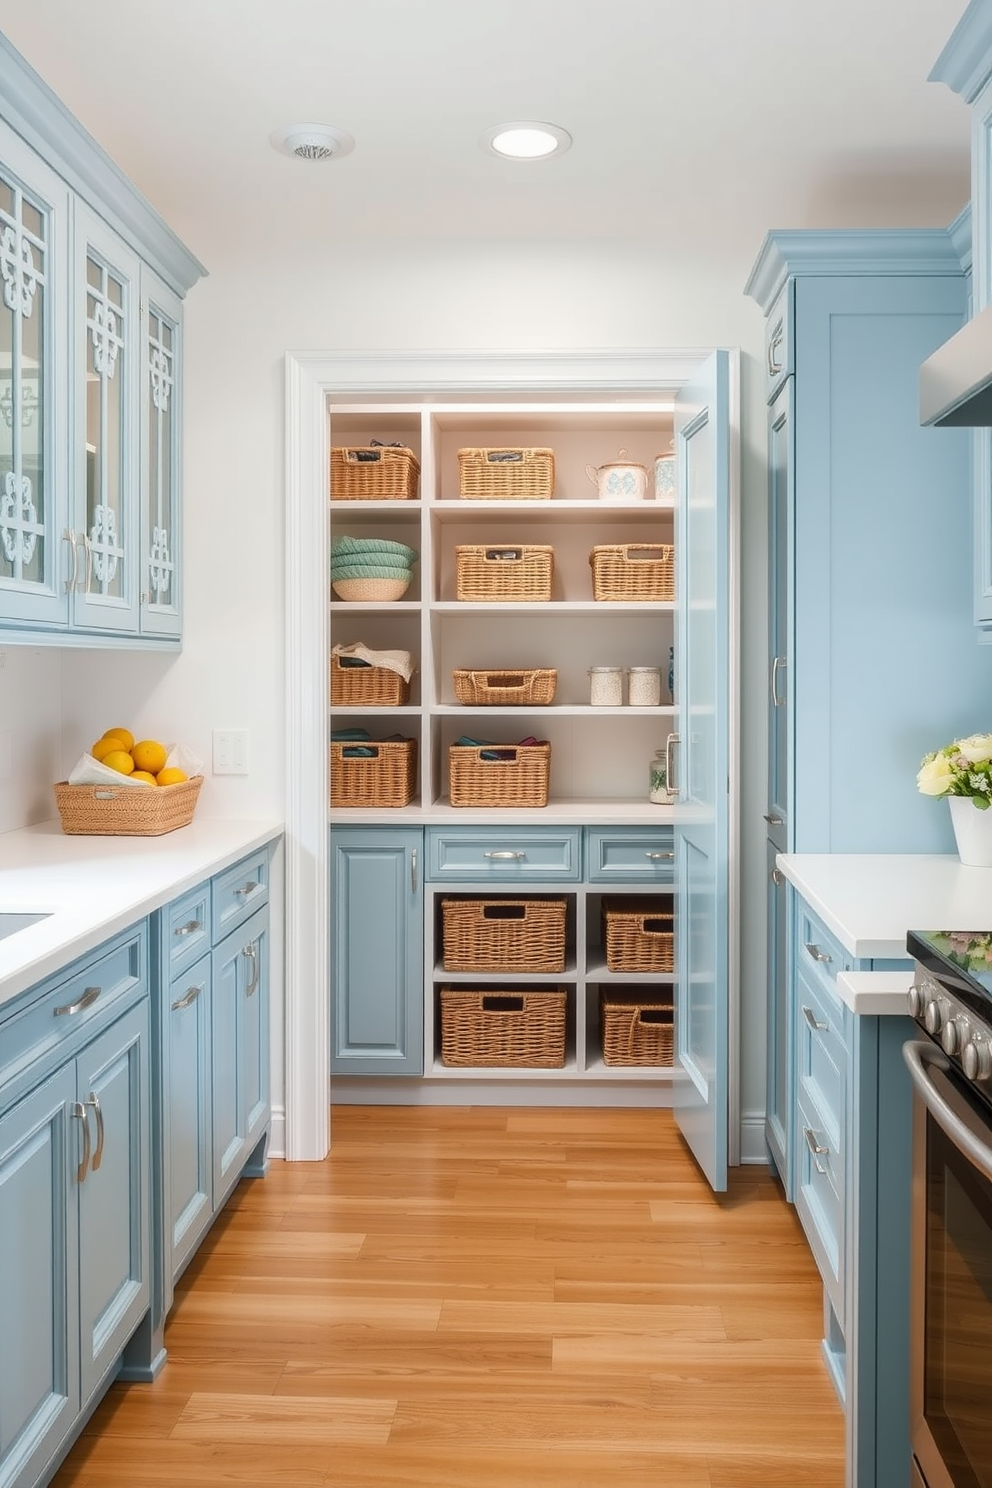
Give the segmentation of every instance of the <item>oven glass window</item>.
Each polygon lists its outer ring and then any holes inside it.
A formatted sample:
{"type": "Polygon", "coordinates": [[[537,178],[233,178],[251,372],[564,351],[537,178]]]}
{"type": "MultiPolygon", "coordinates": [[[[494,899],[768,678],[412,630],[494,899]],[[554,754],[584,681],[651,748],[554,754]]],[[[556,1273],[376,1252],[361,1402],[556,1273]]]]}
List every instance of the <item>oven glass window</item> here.
{"type": "Polygon", "coordinates": [[[927,1180],[926,1307],[924,1400],[926,1420],[955,1488],[992,1488],[992,1185],[947,1138],[932,1119],[927,1120],[928,1175],[927,1180]]]}

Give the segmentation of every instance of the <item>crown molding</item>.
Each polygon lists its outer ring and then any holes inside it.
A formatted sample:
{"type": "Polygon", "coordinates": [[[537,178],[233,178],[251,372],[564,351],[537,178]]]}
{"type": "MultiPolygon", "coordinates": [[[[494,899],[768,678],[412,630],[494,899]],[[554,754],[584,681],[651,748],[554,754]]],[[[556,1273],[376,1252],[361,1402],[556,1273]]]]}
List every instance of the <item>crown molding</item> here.
{"type": "Polygon", "coordinates": [[[757,301],[767,315],[788,278],[807,276],[857,276],[877,274],[891,276],[960,274],[962,261],[949,229],[932,229],[874,229],[784,230],[768,232],[747,282],[744,292],[757,301]]]}
{"type": "Polygon", "coordinates": [[[207,272],[140,192],[1,32],[0,35],[0,117],[145,260],[176,293],[183,295],[207,272]]]}
{"type": "Polygon", "coordinates": [[[928,81],[943,82],[970,105],[992,75],[992,9],[987,0],[972,0],[942,51],[928,77],[928,81]]]}

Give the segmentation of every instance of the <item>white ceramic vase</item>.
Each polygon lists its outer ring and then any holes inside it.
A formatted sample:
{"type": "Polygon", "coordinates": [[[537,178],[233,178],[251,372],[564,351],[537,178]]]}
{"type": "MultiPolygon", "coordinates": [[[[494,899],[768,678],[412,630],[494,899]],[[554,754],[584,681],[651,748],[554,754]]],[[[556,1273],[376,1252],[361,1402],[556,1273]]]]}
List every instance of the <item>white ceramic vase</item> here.
{"type": "Polygon", "coordinates": [[[992,807],[986,810],[976,809],[970,797],[948,796],[948,801],[960,860],[962,864],[973,866],[992,866],[992,807]]]}

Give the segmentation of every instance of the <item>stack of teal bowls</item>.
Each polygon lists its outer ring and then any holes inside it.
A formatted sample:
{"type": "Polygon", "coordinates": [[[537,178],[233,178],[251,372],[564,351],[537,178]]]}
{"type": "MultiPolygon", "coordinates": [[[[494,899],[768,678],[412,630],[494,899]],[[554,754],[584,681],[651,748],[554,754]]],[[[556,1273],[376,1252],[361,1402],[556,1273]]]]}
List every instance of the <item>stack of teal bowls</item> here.
{"type": "Polygon", "coordinates": [[[379,538],[362,538],[341,536],[332,543],[331,584],[336,596],[345,601],[373,601],[402,599],[412,579],[412,565],[419,557],[416,550],[400,542],[379,538]]]}

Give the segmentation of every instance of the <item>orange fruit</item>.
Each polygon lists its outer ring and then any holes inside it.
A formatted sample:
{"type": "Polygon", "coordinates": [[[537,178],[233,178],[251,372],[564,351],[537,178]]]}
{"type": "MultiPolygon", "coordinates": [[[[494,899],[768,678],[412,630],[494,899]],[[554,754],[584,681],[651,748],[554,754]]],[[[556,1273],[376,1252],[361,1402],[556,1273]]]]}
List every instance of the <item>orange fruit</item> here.
{"type": "Polygon", "coordinates": [[[137,771],[147,772],[156,777],[165,768],[167,757],[167,749],[160,743],[153,740],[143,740],[133,745],[130,751],[137,771]]]}
{"type": "Polygon", "coordinates": [[[158,786],[165,786],[172,785],[186,781],[188,777],[183,771],[175,767],[171,767],[161,770],[157,775],[156,779],[158,786]]]}
{"type": "Polygon", "coordinates": [[[134,770],[134,763],[129,752],[122,749],[116,749],[105,755],[102,762],[108,767],[124,775],[130,775],[134,770]]]}
{"type": "Polygon", "coordinates": [[[145,770],[134,770],[131,776],[131,780],[139,780],[145,783],[153,786],[157,785],[155,775],[145,770]]]}
{"type": "Polygon", "coordinates": [[[122,741],[122,747],[129,753],[134,743],[134,736],[128,729],[121,727],[115,727],[105,731],[102,737],[105,739],[115,737],[122,741]]]}
{"type": "Polygon", "coordinates": [[[102,737],[94,743],[90,750],[91,755],[99,761],[103,760],[107,754],[115,750],[120,750],[123,746],[123,742],[118,736],[102,737]]]}

